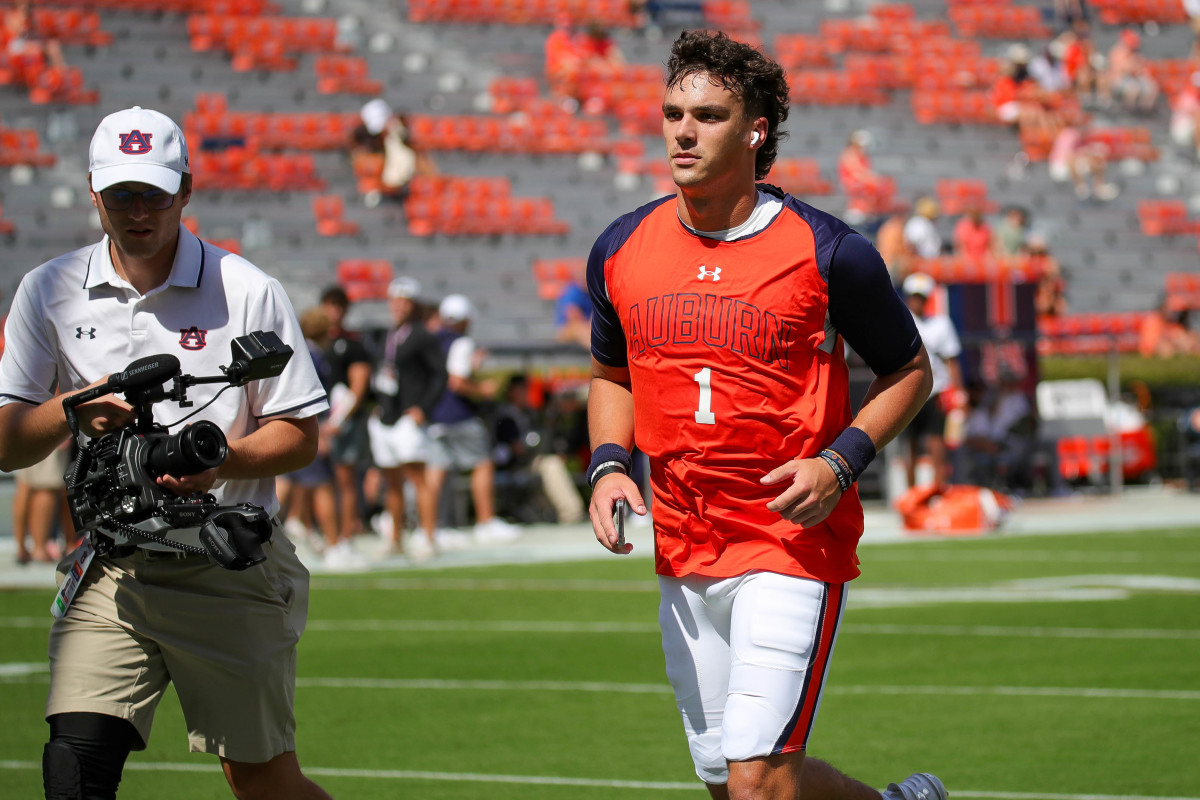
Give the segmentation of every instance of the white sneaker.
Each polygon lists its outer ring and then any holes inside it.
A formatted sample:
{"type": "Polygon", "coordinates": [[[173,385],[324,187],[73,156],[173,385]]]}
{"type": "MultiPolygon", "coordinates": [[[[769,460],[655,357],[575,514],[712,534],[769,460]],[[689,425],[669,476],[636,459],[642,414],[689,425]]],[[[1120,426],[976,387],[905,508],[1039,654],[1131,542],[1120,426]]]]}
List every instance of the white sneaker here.
{"type": "Polygon", "coordinates": [[[470,535],[464,532],[453,529],[443,528],[445,529],[438,529],[435,533],[435,542],[439,550],[448,551],[465,549],[469,547],[472,540],[470,535]]]}
{"type": "Polygon", "coordinates": [[[324,566],[329,570],[350,571],[364,569],[367,565],[367,559],[357,551],[349,541],[340,541],[334,546],[327,548],[324,558],[324,566]]]}
{"type": "Polygon", "coordinates": [[[882,794],[883,800],[947,800],[948,794],[941,781],[935,776],[929,773],[914,773],[899,784],[889,784],[887,788],[882,794]]]}
{"type": "Polygon", "coordinates": [[[309,535],[309,529],[298,519],[290,516],[283,524],[283,529],[287,536],[294,541],[306,541],[309,535]]]}
{"type": "Polygon", "coordinates": [[[420,562],[429,560],[433,558],[438,554],[435,546],[423,532],[418,532],[407,537],[405,544],[405,554],[414,562],[420,562]]]}
{"type": "Polygon", "coordinates": [[[498,517],[494,517],[484,523],[477,523],[474,530],[474,539],[479,542],[500,542],[513,540],[521,536],[521,529],[517,526],[513,525],[498,517]]]}

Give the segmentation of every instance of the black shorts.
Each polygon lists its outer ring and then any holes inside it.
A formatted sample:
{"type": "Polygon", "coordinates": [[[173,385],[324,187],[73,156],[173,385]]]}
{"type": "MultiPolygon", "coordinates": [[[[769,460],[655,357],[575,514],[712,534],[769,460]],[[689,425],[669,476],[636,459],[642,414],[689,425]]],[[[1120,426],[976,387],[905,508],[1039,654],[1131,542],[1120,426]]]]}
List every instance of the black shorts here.
{"type": "Polygon", "coordinates": [[[938,394],[929,398],[906,429],[905,434],[910,437],[921,438],[928,436],[943,436],[945,431],[946,415],[941,409],[938,394]]]}
{"type": "Polygon", "coordinates": [[[330,444],[329,459],[334,464],[344,464],[358,466],[368,466],[370,462],[370,451],[367,427],[367,418],[365,414],[358,414],[345,422],[330,444]]]}

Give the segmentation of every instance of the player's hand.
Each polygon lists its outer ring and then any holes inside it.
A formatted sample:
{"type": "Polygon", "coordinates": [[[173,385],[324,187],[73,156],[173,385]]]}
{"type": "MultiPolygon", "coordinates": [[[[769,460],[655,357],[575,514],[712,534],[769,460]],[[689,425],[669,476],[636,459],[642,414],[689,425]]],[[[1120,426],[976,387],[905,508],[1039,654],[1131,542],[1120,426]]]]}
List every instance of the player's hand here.
{"type": "MultiPolygon", "coordinates": [[[[131,405],[118,397],[107,395],[76,406],[75,411],[81,432],[93,438],[121,429],[136,420],[136,416],[131,405]]],[[[104,378],[91,384],[79,392],[107,383],[108,375],[104,378]]]]}
{"type": "Polygon", "coordinates": [[[598,481],[593,491],[589,510],[589,514],[597,541],[609,551],[619,554],[629,554],[633,548],[632,543],[626,542],[623,547],[618,545],[618,535],[613,522],[613,509],[617,499],[624,498],[628,507],[642,517],[647,513],[647,509],[636,484],[629,476],[615,472],[604,476],[598,481]]]}
{"type": "Polygon", "coordinates": [[[811,458],[790,461],[767,473],[759,482],[766,486],[791,481],[783,492],[767,504],[767,509],[778,514],[784,519],[803,527],[810,527],[826,519],[836,506],[842,494],[837,478],[830,466],[821,458],[811,458]]]}
{"type": "Polygon", "coordinates": [[[170,475],[164,475],[156,479],[157,484],[177,495],[185,497],[198,492],[203,493],[207,492],[215,485],[217,478],[217,468],[214,467],[195,474],[177,477],[170,475]]]}

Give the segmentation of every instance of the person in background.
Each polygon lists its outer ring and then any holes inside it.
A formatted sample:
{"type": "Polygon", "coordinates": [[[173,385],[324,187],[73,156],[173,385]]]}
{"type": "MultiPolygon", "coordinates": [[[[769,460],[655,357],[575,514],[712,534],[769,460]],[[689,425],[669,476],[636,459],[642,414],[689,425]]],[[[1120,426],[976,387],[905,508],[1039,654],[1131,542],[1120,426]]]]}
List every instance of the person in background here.
{"type": "Polygon", "coordinates": [[[1029,219],[1028,212],[1020,206],[1007,206],[1002,210],[1001,218],[995,227],[993,233],[993,239],[996,249],[996,255],[1000,257],[1015,257],[1020,255],[1024,252],[1029,225],[1029,219]]]}
{"type": "Polygon", "coordinates": [[[576,344],[584,348],[590,348],[591,322],[593,306],[585,285],[584,263],[575,267],[570,280],[565,284],[561,293],[555,302],[555,315],[556,339],[561,342],[576,344]]]}
{"type": "Polygon", "coordinates": [[[361,123],[351,132],[351,159],[355,174],[370,178],[364,185],[371,185],[364,196],[364,203],[369,206],[377,206],[381,199],[403,200],[407,195],[410,182],[417,175],[427,176],[438,174],[438,168],[428,153],[414,148],[409,139],[408,128],[402,116],[396,114],[385,100],[377,98],[365,103],[360,112],[361,123]]]}
{"type": "Polygon", "coordinates": [[[402,553],[406,518],[405,483],[411,483],[415,494],[419,532],[413,536],[417,559],[434,552],[437,514],[437,496],[431,492],[426,476],[426,466],[431,448],[428,430],[429,421],[434,408],[446,386],[447,376],[444,356],[437,339],[427,330],[419,314],[420,284],[412,277],[400,276],[389,284],[388,303],[394,324],[386,337],[382,356],[372,377],[372,384],[378,404],[367,424],[373,462],[381,471],[385,480],[384,495],[385,515],[381,533],[386,551],[402,553]]]}
{"type": "Polygon", "coordinates": [[[1022,388],[1020,379],[1009,370],[1001,369],[997,386],[989,390],[976,380],[967,390],[969,412],[966,417],[961,459],[965,466],[965,482],[1003,491],[1029,488],[1032,484],[1033,455],[1035,446],[1036,421],[1031,403],[1022,388]]]}
{"type": "MultiPolygon", "coordinates": [[[[329,438],[323,435],[319,440],[317,457],[309,464],[287,475],[290,487],[284,530],[294,537],[296,532],[307,534],[310,530],[317,533],[314,549],[324,550],[326,566],[335,567],[352,566],[348,563],[336,563],[330,556],[330,550],[338,544],[338,523],[329,438]]],[[[307,310],[300,315],[300,324],[307,350],[327,395],[332,388],[331,369],[323,354],[329,343],[329,320],[322,309],[318,307],[307,310]]],[[[317,418],[322,425],[327,421],[328,413],[323,411],[317,418]]],[[[365,559],[361,559],[356,565],[365,567],[365,559]]]]}
{"type": "Polygon", "coordinates": [[[939,203],[933,197],[921,197],[915,203],[912,215],[907,220],[903,231],[905,244],[912,256],[923,259],[935,258],[942,254],[943,240],[935,224],[941,213],[939,203]]]}
{"type": "MultiPolygon", "coordinates": [[[[621,499],[640,517],[649,511],[631,472],[633,442],[649,457],[663,652],[697,774],[713,798],[880,800],[882,794],[805,752],[850,580],[858,574],[855,546],[863,530],[863,513],[854,482],[876,453],[912,418],[930,389],[929,365],[911,317],[891,285],[885,265],[867,240],[837,219],[759,181],[767,176],[777,154],[790,95],[783,69],[760,51],[720,33],[685,31],[673,44],[662,105],[664,142],[675,191],[617,219],[596,239],[587,266],[594,308],[588,418],[593,453],[588,472],[593,533],[604,549],[621,555],[631,550],[614,529],[614,505],[621,499]],[[850,345],[877,374],[857,415],[851,413],[844,344],[850,345]],[[675,320],[661,337],[655,320],[675,320]]],[[[886,789],[886,800],[947,800],[939,779],[920,772],[886,789]]]]}
{"type": "Polygon", "coordinates": [[[912,255],[904,240],[904,229],[908,216],[904,211],[890,214],[876,232],[874,244],[885,264],[894,285],[898,288],[911,270],[912,255]]]}
{"type": "Polygon", "coordinates": [[[952,233],[955,253],[976,261],[982,261],[993,251],[992,234],[991,226],[984,217],[982,209],[977,206],[971,206],[959,219],[956,223],[952,233]]]}
{"type": "Polygon", "coordinates": [[[847,219],[857,223],[865,220],[871,215],[880,213],[887,208],[895,191],[895,182],[891,177],[880,174],[873,169],[869,153],[874,139],[869,131],[861,129],[851,133],[837,160],[837,174],[841,191],[847,198],[847,219]]]}
{"type": "MultiPolygon", "coordinates": [[[[320,306],[329,321],[328,343],[323,355],[330,368],[330,415],[322,425],[321,435],[329,440],[329,456],[333,469],[338,520],[337,537],[333,547],[339,552],[332,556],[335,562],[341,560],[354,561],[353,538],[362,531],[366,501],[362,491],[360,478],[370,465],[370,447],[367,429],[371,374],[371,356],[358,334],[345,328],[345,319],[350,307],[349,297],[340,286],[331,286],[321,293],[320,306]]],[[[327,551],[326,558],[330,558],[332,551],[327,551]]]]}
{"type": "Polygon", "coordinates": [[[1127,28],[1120,33],[1118,40],[1109,51],[1106,70],[1105,85],[1109,100],[1119,102],[1125,110],[1148,115],[1153,111],[1160,91],[1158,83],[1140,51],[1141,38],[1135,29],[1127,28]]]}
{"type": "Polygon", "coordinates": [[[442,328],[436,336],[446,360],[447,384],[431,415],[430,435],[432,444],[427,473],[430,491],[438,498],[450,471],[469,470],[471,495],[475,510],[474,538],[480,542],[508,541],[519,537],[520,529],[495,515],[494,480],[495,467],[491,459],[490,433],[478,411],[478,402],[494,396],[498,388],[496,381],[479,377],[478,371],[486,355],[468,334],[476,309],[462,294],[452,294],[443,299],[438,310],[442,328]]]}
{"type": "Polygon", "coordinates": [[[1048,172],[1052,180],[1061,183],[1071,181],[1076,197],[1082,201],[1093,197],[1101,201],[1113,200],[1119,195],[1119,187],[1106,181],[1109,148],[1106,144],[1089,137],[1085,125],[1064,125],[1055,137],[1047,161],[1048,172]]]}
{"type": "Polygon", "coordinates": [[[69,465],[70,443],[64,443],[36,465],[14,471],[15,491],[13,502],[13,536],[16,549],[16,562],[21,565],[34,562],[54,562],[72,547],[74,535],[67,536],[65,552],[60,550],[52,538],[56,523],[61,519],[65,532],[74,532],[69,517],[61,518],[59,513],[64,509],[65,490],[64,475],[69,465]]]}
{"type": "Polygon", "coordinates": [[[1194,330],[1190,326],[1188,309],[1180,305],[1169,297],[1164,296],[1154,311],[1146,316],[1142,323],[1139,336],[1139,354],[1145,358],[1168,358],[1183,355],[1193,355],[1200,354],[1200,333],[1194,330]]]}
{"type": "Polygon", "coordinates": [[[504,400],[493,413],[494,429],[493,460],[499,472],[506,472],[515,477],[519,473],[526,472],[537,477],[542,492],[555,510],[556,521],[562,524],[574,524],[584,519],[584,503],[563,457],[550,449],[552,444],[549,432],[543,424],[539,412],[530,403],[528,377],[519,373],[511,376],[504,392],[504,400]]]}
{"type": "Polygon", "coordinates": [[[1039,318],[1064,316],[1067,312],[1066,281],[1058,261],[1049,251],[1047,240],[1042,234],[1031,234],[1028,239],[1025,255],[1032,272],[1038,276],[1034,302],[1035,312],[1039,318]]]}
{"type": "Polygon", "coordinates": [[[908,485],[912,487],[918,484],[917,466],[920,455],[925,455],[929,459],[935,485],[942,486],[949,483],[951,471],[945,441],[945,432],[947,413],[966,404],[958,358],[961,353],[961,343],[949,315],[930,312],[930,301],[937,284],[928,274],[913,273],[906,277],[902,289],[928,355],[932,373],[932,387],[929,396],[903,434],[906,445],[904,457],[908,485]]]}
{"type": "Polygon", "coordinates": [[[1171,111],[1169,130],[1172,141],[1188,153],[1200,157],[1200,70],[1190,74],[1189,79],[1171,99],[1171,111]]]}

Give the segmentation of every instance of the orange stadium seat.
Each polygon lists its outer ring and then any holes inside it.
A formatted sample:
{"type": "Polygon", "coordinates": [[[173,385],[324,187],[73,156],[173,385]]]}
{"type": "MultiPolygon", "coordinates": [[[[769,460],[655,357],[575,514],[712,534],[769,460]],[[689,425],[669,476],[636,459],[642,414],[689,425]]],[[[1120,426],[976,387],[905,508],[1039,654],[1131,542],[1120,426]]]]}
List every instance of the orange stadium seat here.
{"type": "Polygon", "coordinates": [[[789,70],[805,67],[828,67],[834,64],[828,40],[824,36],[813,34],[780,34],[775,37],[773,44],[776,59],[784,68],[789,70]]]}
{"type": "Polygon", "coordinates": [[[314,196],[312,200],[312,206],[316,223],[316,230],[319,235],[328,237],[337,236],[354,235],[359,232],[359,225],[355,222],[344,218],[345,208],[344,200],[340,195],[332,194],[314,196]]]}
{"type": "Polygon", "coordinates": [[[10,219],[5,219],[3,215],[3,208],[0,204],[0,233],[5,235],[12,234],[15,230],[15,223],[10,219]]]}
{"type": "Polygon", "coordinates": [[[1168,301],[1176,308],[1192,310],[1200,310],[1200,273],[1178,272],[1172,272],[1167,274],[1165,281],[1165,288],[1168,301]]]}
{"type": "Polygon", "coordinates": [[[1200,224],[1190,218],[1186,204],[1181,200],[1160,200],[1144,199],[1138,202],[1138,216],[1142,234],[1149,236],[1188,234],[1200,233],[1200,224]]]}
{"type": "Polygon", "coordinates": [[[985,181],[978,179],[938,179],[935,185],[935,191],[944,214],[955,215],[965,213],[975,207],[985,213],[994,213],[997,209],[997,205],[988,199],[988,186],[985,181]]]}
{"type": "Polygon", "coordinates": [[[975,5],[956,5],[948,8],[948,16],[960,35],[964,37],[1032,39],[1047,39],[1053,32],[1044,24],[1040,8],[1036,6],[979,4],[975,5]]]}
{"type": "Polygon", "coordinates": [[[1187,22],[1188,18],[1182,3],[1177,0],[1092,0],[1091,4],[1097,11],[1102,22],[1106,25],[1118,26],[1151,22],[1162,24],[1182,24],[1187,22]]]}

